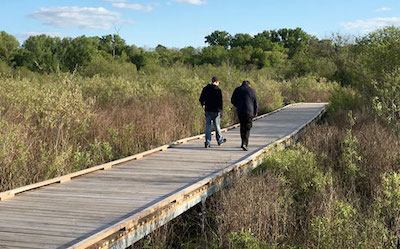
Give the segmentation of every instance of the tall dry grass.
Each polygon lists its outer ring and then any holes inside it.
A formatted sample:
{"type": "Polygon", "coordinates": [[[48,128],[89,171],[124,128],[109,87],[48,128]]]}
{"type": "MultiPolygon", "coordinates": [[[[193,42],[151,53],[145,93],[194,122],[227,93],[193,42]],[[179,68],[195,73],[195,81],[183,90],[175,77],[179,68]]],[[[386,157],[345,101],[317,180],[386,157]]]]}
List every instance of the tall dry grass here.
{"type": "MultiPolygon", "coordinates": [[[[226,126],[235,122],[235,111],[230,102],[231,92],[245,79],[251,80],[260,100],[260,111],[265,112],[280,107],[283,99],[282,85],[271,71],[253,71],[245,72],[226,66],[221,67],[205,66],[190,68],[180,65],[167,68],[155,66],[145,68],[139,72],[133,71],[122,72],[117,76],[113,74],[102,76],[85,77],[73,74],[62,74],[38,75],[31,72],[19,71],[15,74],[2,73],[0,77],[0,192],[65,174],[140,152],[176,139],[198,134],[204,131],[204,116],[197,101],[202,88],[207,84],[213,75],[219,76],[225,104],[222,119],[222,125],[226,126]]],[[[321,83],[321,87],[328,90],[331,83],[321,83]]],[[[318,83],[313,81],[309,84],[318,83]]]]}

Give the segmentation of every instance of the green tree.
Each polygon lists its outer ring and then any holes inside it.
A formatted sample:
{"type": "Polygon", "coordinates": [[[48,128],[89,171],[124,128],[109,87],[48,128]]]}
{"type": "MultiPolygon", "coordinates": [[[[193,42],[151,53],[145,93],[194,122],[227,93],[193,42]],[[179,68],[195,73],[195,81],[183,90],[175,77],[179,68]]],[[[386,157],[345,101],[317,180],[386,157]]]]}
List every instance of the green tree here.
{"type": "Polygon", "coordinates": [[[199,63],[198,57],[199,51],[197,50],[193,47],[189,46],[190,47],[187,47],[180,49],[181,56],[180,58],[181,62],[194,66],[194,65],[199,63]]]}
{"type": "Polygon", "coordinates": [[[235,36],[231,38],[230,46],[231,48],[238,47],[245,48],[243,47],[250,46],[252,42],[252,36],[248,34],[238,33],[239,34],[235,34],[235,36]]]}
{"type": "Polygon", "coordinates": [[[400,134],[400,71],[400,28],[391,26],[372,32],[358,40],[354,49],[357,55],[356,59],[357,63],[355,72],[358,80],[356,87],[359,89],[367,103],[370,103],[378,115],[382,116],[385,120],[393,126],[398,134],[400,134]]]}
{"type": "Polygon", "coordinates": [[[308,44],[312,36],[303,31],[301,28],[292,29],[288,29],[284,28],[286,29],[281,29],[276,32],[279,34],[280,41],[283,45],[283,46],[289,50],[288,55],[289,53],[289,57],[291,57],[296,53],[298,48],[303,44],[308,44]]]}
{"type": "Polygon", "coordinates": [[[65,53],[63,57],[63,64],[66,69],[71,72],[75,71],[81,67],[87,66],[98,53],[98,37],[91,37],[81,36],[73,39],[69,38],[64,38],[62,42],[65,49],[65,53]]]}
{"type": "Polygon", "coordinates": [[[223,46],[215,45],[217,46],[212,46],[203,48],[199,55],[201,64],[206,64],[221,65],[226,62],[227,62],[228,56],[228,51],[223,46]]]}
{"type": "Polygon", "coordinates": [[[8,64],[11,64],[12,58],[14,53],[15,53],[19,46],[19,43],[14,36],[8,34],[4,31],[1,31],[0,34],[0,59],[8,64]]]}
{"type": "Polygon", "coordinates": [[[120,37],[119,35],[115,34],[111,35],[110,33],[109,35],[103,36],[99,39],[98,49],[102,51],[104,51],[109,54],[114,58],[121,55],[123,51],[126,51],[127,47],[125,40],[120,37]]]}
{"type": "Polygon", "coordinates": [[[255,35],[251,43],[254,48],[260,48],[265,51],[270,51],[275,46],[279,46],[277,42],[273,42],[269,31],[264,31],[261,33],[259,33],[255,35]]]}
{"type": "Polygon", "coordinates": [[[267,54],[260,48],[255,48],[252,53],[251,56],[251,58],[252,64],[256,65],[259,69],[263,68],[265,66],[269,66],[269,63],[267,59],[267,54]]]}
{"type": "Polygon", "coordinates": [[[43,72],[48,73],[58,71],[60,67],[61,46],[61,42],[60,38],[56,37],[52,37],[42,34],[43,35],[32,36],[27,39],[23,44],[21,51],[15,55],[15,61],[17,66],[24,66],[32,71],[43,72]]]}
{"type": "Polygon", "coordinates": [[[238,46],[231,48],[228,53],[230,64],[232,64],[238,67],[249,66],[247,65],[251,64],[251,56],[253,51],[253,47],[249,46],[242,47],[238,46]]]}
{"type": "Polygon", "coordinates": [[[217,31],[219,30],[215,31],[211,34],[205,37],[205,42],[207,43],[211,46],[221,46],[227,49],[231,43],[232,37],[228,32],[224,31],[217,31]]]}
{"type": "Polygon", "coordinates": [[[158,45],[155,50],[158,53],[159,57],[159,63],[164,66],[170,66],[177,62],[181,56],[181,52],[179,50],[173,49],[169,49],[162,45],[158,45]]]}
{"type": "Polygon", "coordinates": [[[360,67],[367,69],[362,72],[367,74],[366,78],[371,78],[379,81],[383,79],[385,74],[393,72],[400,67],[400,28],[391,26],[372,32],[356,41],[357,45],[355,48],[358,54],[360,65],[360,67]]]}
{"type": "Polygon", "coordinates": [[[337,67],[334,60],[335,56],[335,49],[332,44],[331,40],[326,40],[318,41],[320,40],[311,39],[309,44],[300,44],[297,48],[297,52],[293,56],[290,61],[291,66],[291,77],[304,76],[308,74],[312,74],[327,78],[331,80],[334,80],[337,71],[337,67]]]}

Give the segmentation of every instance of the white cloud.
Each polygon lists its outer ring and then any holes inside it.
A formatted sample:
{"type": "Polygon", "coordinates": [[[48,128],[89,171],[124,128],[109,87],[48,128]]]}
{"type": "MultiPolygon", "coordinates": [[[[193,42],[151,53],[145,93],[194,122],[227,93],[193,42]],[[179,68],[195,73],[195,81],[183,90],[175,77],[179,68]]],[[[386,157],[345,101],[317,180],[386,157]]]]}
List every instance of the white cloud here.
{"type": "Polygon", "coordinates": [[[376,9],[377,13],[378,12],[390,11],[391,9],[392,8],[383,7],[381,8],[376,9]]]}
{"type": "Polygon", "coordinates": [[[196,5],[201,5],[207,3],[203,0],[175,0],[175,2],[184,3],[196,5]]]}
{"type": "Polygon", "coordinates": [[[149,12],[153,10],[152,6],[148,5],[147,6],[139,4],[133,4],[119,3],[116,3],[112,4],[112,6],[117,8],[126,9],[137,10],[149,12]]]}
{"type": "Polygon", "coordinates": [[[121,3],[122,2],[126,2],[129,0],[105,0],[103,1],[110,2],[121,3]]]}
{"type": "Polygon", "coordinates": [[[392,25],[396,26],[400,26],[400,17],[389,17],[385,18],[373,18],[365,20],[359,20],[352,22],[342,23],[341,25],[346,29],[361,29],[365,31],[373,30],[374,29],[392,25]]]}
{"type": "Polygon", "coordinates": [[[46,25],[54,26],[58,28],[68,28],[75,27],[91,29],[110,29],[114,25],[120,23],[127,22],[129,21],[121,19],[121,18],[119,13],[113,12],[101,7],[97,8],[81,7],[75,7],[73,6],[69,7],[58,7],[42,8],[29,15],[30,17],[36,19],[43,20],[46,25]]]}

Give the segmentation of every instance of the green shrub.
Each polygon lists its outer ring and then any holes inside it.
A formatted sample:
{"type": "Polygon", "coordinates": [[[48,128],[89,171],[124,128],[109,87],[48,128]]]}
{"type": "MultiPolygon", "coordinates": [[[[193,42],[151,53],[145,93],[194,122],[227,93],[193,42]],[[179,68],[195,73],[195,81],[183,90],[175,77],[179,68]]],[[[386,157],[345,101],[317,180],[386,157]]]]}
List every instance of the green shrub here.
{"type": "Polygon", "coordinates": [[[299,202],[306,202],[314,195],[318,193],[323,192],[326,186],[331,181],[328,175],[324,174],[319,168],[317,163],[315,154],[309,151],[304,147],[299,144],[297,144],[294,148],[276,152],[266,156],[264,162],[260,167],[264,170],[268,170],[282,176],[282,181],[290,187],[292,191],[294,199],[299,202]]]}
{"type": "Polygon", "coordinates": [[[283,103],[283,97],[280,91],[280,86],[279,82],[272,80],[268,80],[259,82],[255,85],[258,95],[259,109],[259,113],[266,113],[279,108],[282,107],[283,103]]]}
{"type": "Polygon", "coordinates": [[[350,204],[346,202],[336,202],[333,207],[332,214],[330,215],[316,217],[312,220],[310,230],[310,239],[309,243],[311,248],[338,249],[348,249],[352,248],[357,249],[366,248],[394,248],[387,246],[391,244],[391,239],[388,230],[378,217],[365,217],[357,212],[357,210],[350,204]]]}
{"type": "Polygon", "coordinates": [[[136,66],[130,62],[126,62],[120,59],[105,58],[99,55],[92,59],[88,65],[84,67],[79,71],[82,76],[92,77],[98,75],[103,77],[116,76],[131,76],[136,74],[136,66]]]}
{"type": "Polygon", "coordinates": [[[374,94],[370,97],[372,97],[373,108],[377,114],[385,119],[394,129],[396,133],[400,136],[400,73],[400,67],[391,73],[385,73],[382,81],[373,81],[372,85],[374,94]]]}
{"type": "Polygon", "coordinates": [[[337,83],[328,81],[324,78],[320,78],[312,75],[306,75],[308,76],[299,77],[289,80],[282,84],[281,90],[286,102],[325,102],[328,100],[331,93],[337,85],[337,83]]]}
{"type": "Polygon", "coordinates": [[[234,249],[272,249],[273,247],[268,246],[264,243],[260,242],[251,232],[247,232],[241,231],[243,232],[233,232],[228,235],[229,248],[234,249]]]}
{"type": "Polygon", "coordinates": [[[388,172],[382,175],[382,192],[380,197],[378,200],[381,206],[383,214],[387,218],[387,222],[390,228],[394,231],[398,231],[400,228],[400,173],[395,172],[391,173],[388,172]]]}
{"type": "Polygon", "coordinates": [[[362,104],[361,96],[354,90],[352,88],[336,86],[332,92],[329,98],[328,114],[333,114],[337,112],[342,111],[355,110],[355,109],[360,107],[362,104]]]}
{"type": "Polygon", "coordinates": [[[7,63],[1,60],[0,61],[0,75],[12,75],[13,71],[11,67],[10,66],[9,67],[7,63]]]}
{"type": "Polygon", "coordinates": [[[358,141],[356,137],[352,133],[352,128],[355,123],[355,118],[353,118],[351,110],[348,114],[350,122],[350,128],[346,130],[346,135],[342,143],[342,154],[340,162],[342,169],[343,177],[347,184],[350,184],[354,186],[355,182],[361,177],[365,176],[365,172],[361,171],[357,164],[362,159],[358,152],[358,141]]]}
{"type": "Polygon", "coordinates": [[[28,167],[28,163],[30,159],[27,143],[27,132],[22,125],[14,124],[8,122],[4,120],[0,119],[0,176],[1,174],[0,183],[0,191],[18,186],[22,184],[27,184],[30,180],[30,171],[28,167]]]}

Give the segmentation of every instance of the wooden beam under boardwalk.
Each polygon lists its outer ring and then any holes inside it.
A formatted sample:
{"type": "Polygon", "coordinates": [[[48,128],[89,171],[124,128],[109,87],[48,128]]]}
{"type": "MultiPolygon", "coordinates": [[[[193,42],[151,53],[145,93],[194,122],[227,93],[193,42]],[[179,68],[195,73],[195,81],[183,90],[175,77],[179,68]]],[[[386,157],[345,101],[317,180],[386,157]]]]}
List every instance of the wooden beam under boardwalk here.
{"type": "Polygon", "coordinates": [[[161,226],[202,201],[237,178],[259,165],[267,152],[272,148],[285,146],[297,138],[309,124],[318,119],[325,111],[326,103],[300,103],[287,106],[274,112],[255,118],[251,132],[249,150],[243,152],[240,147],[240,136],[237,124],[224,129],[224,136],[228,141],[219,147],[214,140],[210,149],[204,149],[204,134],[176,141],[149,151],[53,179],[12,190],[0,193],[0,248],[126,248],[161,226]]]}

